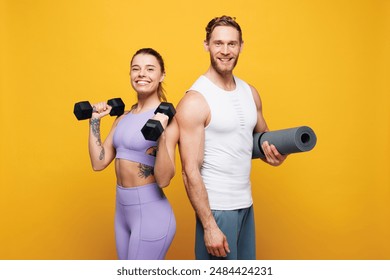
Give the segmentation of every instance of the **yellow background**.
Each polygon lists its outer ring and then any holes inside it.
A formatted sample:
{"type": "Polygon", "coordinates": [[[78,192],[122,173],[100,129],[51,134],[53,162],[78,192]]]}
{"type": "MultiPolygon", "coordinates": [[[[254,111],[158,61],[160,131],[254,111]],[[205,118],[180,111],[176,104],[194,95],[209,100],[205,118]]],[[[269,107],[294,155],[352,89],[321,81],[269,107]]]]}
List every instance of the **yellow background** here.
{"type": "MultiPolygon", "coordinates": [[[[2,0],[0,6],[1,57],[0,166],[0,259],[116,259],[113,225],[115,182],[113,166],[96,174],[90,167],[87,147],[88,121],[78,122],[73,114],[73,103],[82,100],[99,101],[121,96],[128,107],[135,102],[135,96],[129,84],[129,61],[133,53],[141,47],[153,47],[162,54],[166,62],[167,76],[165,82],[169,100],[176,105],[195,79],[207,69],[209,57],[203,49],[204,27],[211,18],[225,14],[235,16],[242,27],[245,44],[235,74],[255,86],[261,94],[266,119],[271,130],[304,125],[312,126],[318,137],[317,145],[311,152],[291,155],[282,167],[275,168],[254,160],[252,174],[257,233],[257,253],[259,259],[390,259],[390,150],[389,70],[390,60],[390,0],[328,0],[208,1],[152,0],[148,1],[108,0],[26,1],[2,0]]],[[[166,258],[171,259],[193,259],[194,216],[182,183],[180,162],[177,157],[177,174],[166,193],[175,211],[178,226],[176,237],[166,258]]],[[[114,119],[107,117],[103,122],[102,132],[105,136],[114,119]]]]}

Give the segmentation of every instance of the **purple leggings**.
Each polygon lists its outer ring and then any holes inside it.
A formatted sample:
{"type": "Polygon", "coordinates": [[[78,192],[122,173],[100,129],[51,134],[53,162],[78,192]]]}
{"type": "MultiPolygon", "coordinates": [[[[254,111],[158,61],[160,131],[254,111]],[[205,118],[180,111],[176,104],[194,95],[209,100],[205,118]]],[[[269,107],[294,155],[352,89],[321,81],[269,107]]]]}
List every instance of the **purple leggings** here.
{"type": "Polygon", "coordinates": [[[119,259],[140,260],[159,260],[164,258],[171,243],[174,237],[176,229],[176,221],[170,204],[162,191],[157,184],[153,183],[142,186],[129,188],[117,186],[116,199],[115,228],[117,255],[119,259]]]}

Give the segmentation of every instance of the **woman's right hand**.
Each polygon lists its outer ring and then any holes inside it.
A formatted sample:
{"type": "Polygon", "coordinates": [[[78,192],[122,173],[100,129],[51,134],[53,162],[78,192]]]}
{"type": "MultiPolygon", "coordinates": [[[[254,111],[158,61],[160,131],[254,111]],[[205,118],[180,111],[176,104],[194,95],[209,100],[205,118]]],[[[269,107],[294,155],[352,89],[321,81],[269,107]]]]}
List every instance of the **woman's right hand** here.
{"type": "Polygon", "coordinates": [[[92,107],[93,109],[92,118],[97,119],[99,119],[107,115],[111,112],[112,107],[107,104],[107,102],[98,102],[100,103],[93,104],[92,107]]]}

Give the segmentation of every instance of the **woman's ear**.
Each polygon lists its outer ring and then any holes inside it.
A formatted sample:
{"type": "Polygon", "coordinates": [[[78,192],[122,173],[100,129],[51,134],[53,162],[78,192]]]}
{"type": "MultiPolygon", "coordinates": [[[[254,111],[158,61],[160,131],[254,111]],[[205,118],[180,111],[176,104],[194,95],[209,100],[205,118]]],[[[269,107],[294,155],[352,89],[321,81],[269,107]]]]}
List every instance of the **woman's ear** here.
{"type": "Polygon", "coordinates": [[[163,81],[165,77],[165,72],[164,72],[160,79],[160,83],[163,82],[163,81]]]}

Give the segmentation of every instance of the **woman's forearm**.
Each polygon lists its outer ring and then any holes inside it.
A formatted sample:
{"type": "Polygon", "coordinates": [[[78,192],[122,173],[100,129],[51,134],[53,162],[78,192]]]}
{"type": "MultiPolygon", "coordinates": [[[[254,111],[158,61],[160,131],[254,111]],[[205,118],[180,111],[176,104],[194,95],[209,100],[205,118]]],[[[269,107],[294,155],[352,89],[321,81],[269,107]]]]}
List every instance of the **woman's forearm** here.
{"type": "Polygon", "coordinates": [[[156,180],[157,184],[162,188],[168,186],[171,180],[175,174],[175,163],[174,154],[169,152],[169,148],[167,146],[167,140],[164,132],[160,137],[158,143],[154,173],[156,180]]]}

